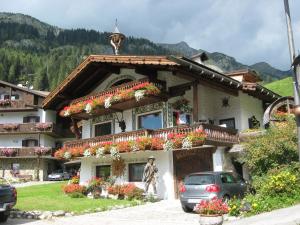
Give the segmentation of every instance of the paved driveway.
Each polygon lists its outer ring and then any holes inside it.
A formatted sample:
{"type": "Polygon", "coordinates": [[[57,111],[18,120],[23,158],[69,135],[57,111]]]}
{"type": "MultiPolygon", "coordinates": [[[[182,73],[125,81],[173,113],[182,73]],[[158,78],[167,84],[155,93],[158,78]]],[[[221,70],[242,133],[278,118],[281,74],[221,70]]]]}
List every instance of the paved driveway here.
{"type": "MultiPolygon", "coordinates": [[[[163,201],[156,203],[148,204],[141,206],[132,207],[128,208],[97,213],[78,216],[61,218],[49,221],[45,220],[34,221],[30,220],[13,219],[8,221],[7,225],[52,225],[84,225],[82,224],[91,225],[165,225],[198,225],[198,215],[191,213],[184,213],[181,209],[179,201],[163,201]]],[[[300,224],[300,205],[295,206],[266,213],[232,222],[225,222],[224,225],[295,225],[300,224]]]]}
{"type": "Polygon", "coordinates": [[[160,202],[148,204],[140,206],[125,208],[126,209],[113,210],[99,213],[89,214],[78,216],[61,218],[50,221],[21,221],[17,219],[9,220],[8,224],[11,225],[27,224],[30,225],[64,225],[68,224],[73,225],[81,225],[85,224],[90,225],[155,225],[181,225],[185,224],[194,225],[198,225],[198,215],[194,214],[184,213],[181,209],[179,201],[160,201],[160,202]]]}

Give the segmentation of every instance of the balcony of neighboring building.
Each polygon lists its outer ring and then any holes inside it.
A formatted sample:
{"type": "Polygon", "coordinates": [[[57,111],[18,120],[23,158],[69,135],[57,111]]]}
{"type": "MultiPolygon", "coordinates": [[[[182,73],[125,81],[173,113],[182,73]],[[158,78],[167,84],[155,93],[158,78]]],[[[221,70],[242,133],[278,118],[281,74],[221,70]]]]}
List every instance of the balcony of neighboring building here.
{"type": "Polygon", "coordinates": [[[39,123],[41,122],[35,122],[33,123],[12,123],[0,124],[0,135],[22,134],[46,134],[52,136],[61,136],[62,134],[62,130],[57,127],[55,123],[51,122],[39,123]]]}
{"type": "Polygon", "coordinates": [[[0,158],[35,158],[39,157],[44,158],[53,158],[54,150],[54,149],[47,147],[0,147],[0,158]]]}

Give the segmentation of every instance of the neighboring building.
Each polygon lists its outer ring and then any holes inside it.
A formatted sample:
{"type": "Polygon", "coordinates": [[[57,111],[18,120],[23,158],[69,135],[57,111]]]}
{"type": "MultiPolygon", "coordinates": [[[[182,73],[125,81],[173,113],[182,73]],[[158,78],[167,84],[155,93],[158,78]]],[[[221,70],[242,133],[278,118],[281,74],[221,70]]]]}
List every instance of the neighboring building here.
{"type": "MultiPolygon", "coordinates": [[[[239,142],[238,132],[256,126],[262,127],[262,120],[265,107],[280,96],[258,84],[259,80],[252,70],[242,71],[226,74],[214,70],[202,64],[183,57],[166,56],[133,56],[91,55],[83,62],[54,90],[49,94],[43,102],[43,109],[48,110],[57,110],[63,118],[68,119],[74,132],[79,140],[65,142],[61,157],[69,158],[72,154],[78,156],[81,160],[80,182],[85,182],[94,176],[102,176],[106,177],[112,174],[112,158],[108,156],[104,157],[97,157],[91,149],[109,142],[111,146],[126,141],[133,143],[146,137],[167,139],[169,133],[187,133],[199,129],[203,129],[207,135],[204,145],[196,145],[189,149],[179,149],[167,151],[157,150],[134,151],[133,149],[120,153],[125,162],[124,174],[117,182],[133,182],[141,186],[143,168],[149,156],[154,155],[159,172],[158,183],[158,194],[160,198],[169,199],[176,197],[179,182],[187,173],[211,170],[234,170],[235,166],[231,162],[228,152],[232,146],[239,142]],[[135,92],[133,97],[125,95],[120,99],[119,92],[143,86],[148,81],[161,90],[159,94],[143,96],[144,92],[135,92]],[[173,104],[187,99],[190,104],[177,105],[173,104]],[[119,123],[123,118],[126,125],[126,130],[124,133],[124,123],[119,123]],[[185,114],[177,109],[183,106],[185,114]]],[[[241,173],[241,168],[235,168],[241,173]]]]}
{"type": "Polygon", "coordinates": [[[41,107],[42,102],[49,92],[37,91],[17,86],[0,80],[0,169],[0,175],[7,178],[14,177],[43,180],[47,178],[47,174],[56,168],[59,164],[53,156],[53,152],[57,144],[57,138],[61,138],[61,128],[56,125],[56,112],[51,110],[44,111],[41,107]]]}

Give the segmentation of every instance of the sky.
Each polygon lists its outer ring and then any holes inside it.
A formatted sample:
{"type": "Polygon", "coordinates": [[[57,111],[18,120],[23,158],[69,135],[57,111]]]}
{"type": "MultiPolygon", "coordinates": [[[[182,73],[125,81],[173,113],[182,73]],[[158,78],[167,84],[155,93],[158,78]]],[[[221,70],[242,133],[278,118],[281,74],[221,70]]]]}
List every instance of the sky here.
{"type": "MultiPolygon", "coordinates": [[[[100,31],[113,31],[115,19],[118,18],[119,30],[127,36],[143,37],[159,43],[177,43],[184,40],[193,48],[205,50],[209,52],[220,52],[232,56],[242,63],[250,65],[259,62],[264,61],[281,70],[289,70],[290,64],[283,0],[156,0],[0,0],[0,12],[11,12],[27,14],[47,23],[63,28],[81,28],[94,29],[100,31]]],[[[289,0],[297,55],[300,48],[300,0],[289,0]]]]}

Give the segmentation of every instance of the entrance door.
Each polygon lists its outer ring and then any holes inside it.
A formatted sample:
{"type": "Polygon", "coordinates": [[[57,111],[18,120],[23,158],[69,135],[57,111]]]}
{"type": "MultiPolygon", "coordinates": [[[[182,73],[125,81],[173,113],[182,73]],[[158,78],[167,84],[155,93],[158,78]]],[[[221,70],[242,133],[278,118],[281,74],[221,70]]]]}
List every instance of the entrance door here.
{"type": "Polygon", "coordinates": [[[180,183],[184,178],[187,175],[191,173],[207,171],[212,171],[213,169],[213,160],[212,158],[213,148],[199,148],[201,149],[185,150],[181,150],[175,151],[173,152],[174,166],[175,187],[176,199],[179,196],[178,187],[180,183]]]}

